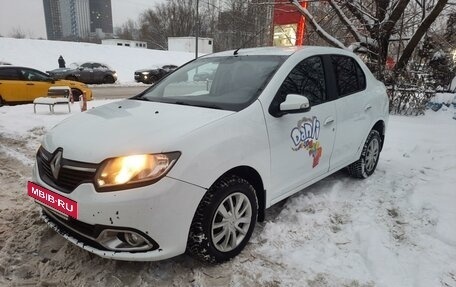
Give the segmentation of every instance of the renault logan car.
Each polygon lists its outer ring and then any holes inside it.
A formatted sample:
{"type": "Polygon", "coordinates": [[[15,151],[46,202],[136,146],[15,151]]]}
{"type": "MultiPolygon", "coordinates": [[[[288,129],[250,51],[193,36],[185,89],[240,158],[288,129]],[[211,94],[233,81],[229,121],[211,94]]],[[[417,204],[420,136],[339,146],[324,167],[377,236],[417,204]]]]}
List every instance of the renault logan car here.
{"type": "Polygon", "coordinates": [[[362,61],[350,52],[340,49],[319,47],[245,49],[212,54],[188,63],[142,93],[132,98],[109,104],[69,118],[55,127],[45,136],[37,153],[32,182],[28,182],[28,193],[42,208],[42,217],[54,229],[79,247],[103,257],[124,260],[160,260],[187,252],[206,262],[223,262],[237,255],[248,242],[257,221],[263,221],[266,208],[345,167],[355,178],[366,178],[374,173],[384,141],[388,117],[388,101],[384,85],[377,81],[362,61]],[[210,86],[207,81],[194,81],[194,74],[206,69],[215,70],[210,86]]]}
{"type": "Polygon", "coordinates": [[[50,87],[57,86],[68,86],[71,88],[74,99],[78,100],[80,95],[85,93],[87,100],[92,100],[92,91],[84,84],[78,82],[65,80],[56,80],[48,75],[37,70],[25,67],[13,66],[0,66],[0,107],[4,104],[12,104],[32,102],[35,98],[46,96],[50,87]]]}

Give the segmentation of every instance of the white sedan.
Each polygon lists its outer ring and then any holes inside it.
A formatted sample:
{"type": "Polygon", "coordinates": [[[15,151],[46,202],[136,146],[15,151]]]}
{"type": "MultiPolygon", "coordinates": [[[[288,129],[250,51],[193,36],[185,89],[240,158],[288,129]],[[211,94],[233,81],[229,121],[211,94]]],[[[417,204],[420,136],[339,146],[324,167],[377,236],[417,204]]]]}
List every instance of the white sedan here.
{"type": "Polygon", "coordinates": [[[74,244],[105,258],[145,261],[166,259],[187,252],[206,262],[223,262],[237,255],[248,242],[257,221],[262,221],[268,207],[345,167],[353,177],[366,178],[374,173],[383,144],[388,117],[388,101],[384,85],[376,79],[361,60],[350,52],[339,49],[322,47],[241,49],[208,55],[186,64],[138,96],[103,106],[72,117],[53,128],[43,139],[34,168],[33,181],[28,183],[28,194],[42,206],[42,216],[49,225],[74,244]],[[212,76],[203,81],[194,75],[211,70],[212,76]]]}

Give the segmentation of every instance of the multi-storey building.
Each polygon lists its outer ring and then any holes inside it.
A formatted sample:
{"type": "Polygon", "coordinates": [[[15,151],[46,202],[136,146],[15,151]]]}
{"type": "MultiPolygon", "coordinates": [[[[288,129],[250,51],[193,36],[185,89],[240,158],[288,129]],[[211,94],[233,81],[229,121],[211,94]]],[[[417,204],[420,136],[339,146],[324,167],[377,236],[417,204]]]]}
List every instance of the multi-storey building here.
{"type": "Polygon", "coordinates": [[[90,33],[96,33],[99,28],[102,32],[112,34],[113,32],[111,0],[89,0],[90,8],[90,33]]]}
{"type": "Polygon", "coordinates": [[[59,0],[43,0],[45,19],[47,34],[47,38],[50,40],[57,40],[62,38],[62,25],[60,7],[59,0]]]}
{"type": "Polygon", "coordinates": [[[96,35],[112,34],[113,30],[112,19],[111,0],[43,0],[47,33],[48,39],[52,40],[56,40],[76,38],[86,38],[96,33],[96,35]]]}

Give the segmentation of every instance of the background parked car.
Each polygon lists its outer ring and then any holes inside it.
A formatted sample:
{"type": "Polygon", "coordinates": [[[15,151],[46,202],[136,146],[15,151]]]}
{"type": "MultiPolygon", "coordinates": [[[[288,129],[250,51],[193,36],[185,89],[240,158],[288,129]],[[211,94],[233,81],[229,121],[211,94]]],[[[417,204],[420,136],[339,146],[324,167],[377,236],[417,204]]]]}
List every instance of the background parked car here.
{"type": "Polygon", "coordinates": [[[78,100],[81,94],[85,92],[87,100],[92,100],[92,92],[86,85],[79,82],[64,80],[57,80],[44,73],[34,69],[23,67],[8,65],[0,66],[0,107],[4,104],[23,103],[32,102],[35,98],[45,96],[47,95],[49,87],[56,86],[69,86],[71,89],[75,100],[78,100]]]}
{"type": "Polygon", "coordinates": [[[81,64],[77,63],[72,63],[69,68],[61,68],[52,70],[47,72],[56,79],[63,79],[77,81],[82,82],[88,84],[95,84],[114,83],[117,79],[117,75],[116,71],[111,68],[107,65],[102,63],[92,62],[86,62],[81,64]]]}
{"type": "Polygon", "coordinates": [[[143,69],[135,71],[134,75],[135,81],[140,82],[146,83],[147,84],[151,84],[157,81],[169,73],[175,70],[178,66],[174,65],[165,65],[161,67],[156,66],[147,69],[143,69]]]}

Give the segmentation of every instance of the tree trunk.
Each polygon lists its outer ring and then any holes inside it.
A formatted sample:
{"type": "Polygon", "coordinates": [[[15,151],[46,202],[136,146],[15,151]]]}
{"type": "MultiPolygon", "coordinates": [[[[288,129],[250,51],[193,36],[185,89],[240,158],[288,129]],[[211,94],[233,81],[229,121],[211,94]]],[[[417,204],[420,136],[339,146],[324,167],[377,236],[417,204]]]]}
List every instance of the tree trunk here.
{"type": "Polygon", "coordinates": [[[430,13],[422,22],[408,43],[404,50],[395,67],[395,71],[398,72],[404,69],[410,59],[413,52],[423,36],[434,22],[438,16],[444,8],[448,1],[449,0],[439,0],[430,13]]]}

